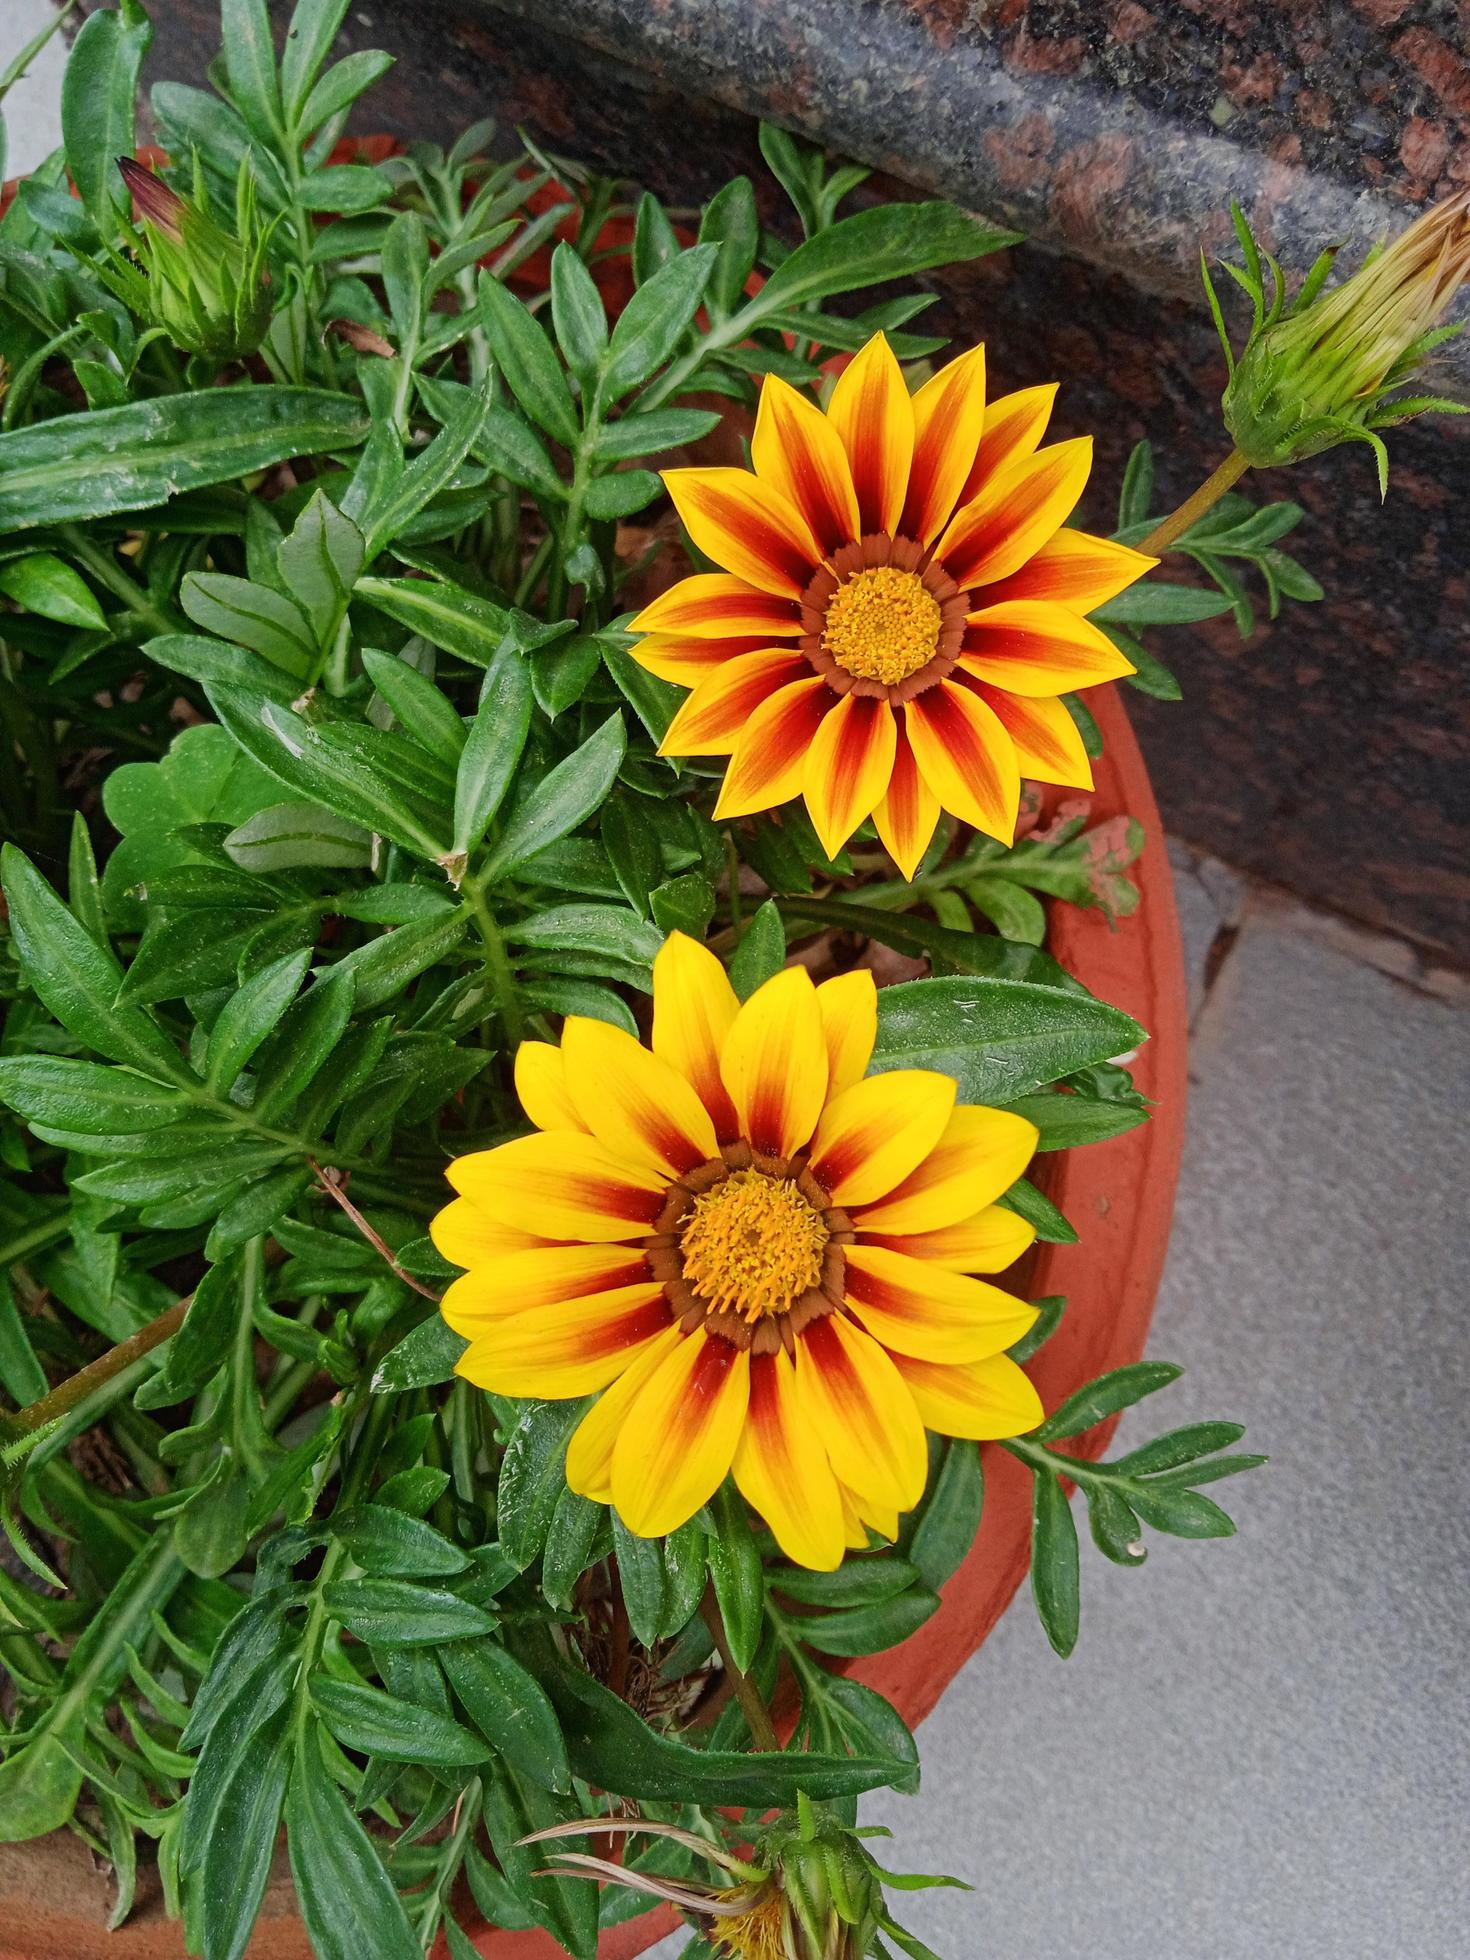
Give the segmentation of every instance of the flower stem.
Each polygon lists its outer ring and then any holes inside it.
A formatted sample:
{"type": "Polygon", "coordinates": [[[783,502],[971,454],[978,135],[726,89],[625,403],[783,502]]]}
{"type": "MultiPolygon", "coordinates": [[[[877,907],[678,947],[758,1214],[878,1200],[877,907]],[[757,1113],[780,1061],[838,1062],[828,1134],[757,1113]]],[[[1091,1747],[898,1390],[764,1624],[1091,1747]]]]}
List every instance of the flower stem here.
{"type": "Polygon", "coordinates": [[[12,1417],[5,1419],[9,1449],[23,1437],[37,1434],[60,1420],[85,1398],[176,1333],[187,1311],[192,1295],[185,1297],[157,1318],[97,1358],[12,1417]]]}
{"type": "Polygon", "coordinates": [[[482,891],[472,878],[466,880],[463,890],[484,948],[484,961],[508,1041],[518,1044],[525,1028],[512,966],[506,952],[503,937],[482,891]]]}
{"type": "Polygon", "coordinates": [[[705,1590],[700,1609],[747,1722],[757,1751],[780,1753],[780,1746],[770,1714],[754,1682],[735,1664],[713,1586],[705,1590]]]}
{"type": "Polygon", "coordinates": [[[1232,452],[1191,496],[1157,526],[1136,548],[1146,555],[1159,556],[1225,495],[1250,466],[1245,456],[1237,449],[1232,452]]]}

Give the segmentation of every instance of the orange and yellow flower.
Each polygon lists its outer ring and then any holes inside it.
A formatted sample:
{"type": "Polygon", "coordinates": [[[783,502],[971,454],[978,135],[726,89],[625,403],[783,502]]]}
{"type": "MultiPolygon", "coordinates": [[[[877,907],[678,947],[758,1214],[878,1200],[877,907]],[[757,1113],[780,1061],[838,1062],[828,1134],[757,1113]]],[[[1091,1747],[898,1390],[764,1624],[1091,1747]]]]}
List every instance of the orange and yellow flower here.
{"type": "Polygon", "coordinates": [[[655,674],[692,689],[665,736],[663,754],[730,756],[716,817],[740,818],[802,796],[824,849],[834,854],[869,816],[906,877],[914,874],[943,809],[1008,844],[1014,835],[1021,777],[1090,789],[1091,766],[1062,695],[1132,672],[1130,664],[1085,615],[1143,575],[1157,561],[1102,538],[1063,528],[1090,474],[1090,438],[1040,446],[1056,387],[1034,387],[986,403],[983,346],[956,358],[911,397],[887,339],[877,334],[838,378],[826,412],[775,376],[765,380],[751,451],[753,468],[672,469],[663,478],[694,545],[724,570],[686,578],[639,613],[634,657],[655,674]]]}
{"type": "Polygon", "coordinates": [[[1033,1324],[1036,1310],[977,1276],[1002,1271],[1032,1242],[1033,1228],[995,1202],[1030,1162],[1038,1132],[1015,1113],[957,1105],[954,1080],[922,1069],[868,1075],[877,1029],[877,989],[866,971],[815,984],[802,967],[782,970],[742,1004],[714,953],[676,932],[655,958],[652,1048],[605,1022],[569,1016],[559,1046],[528,1040],[516,1054],[516,1089],[535,1132],[453,1162],[447,1174],[459,1195],[433,1222],[435,1245],[466,1272],[449,1287],[441,1311],[470,1344],[458,1365],[466,1380],[505,1396],[598,1397],[571,1438],[565,1473],[573,1490],[614,1506],[632,1532],[653,1537],[677,1529],[710,1498],[729,1472],[792,1559],[831,1570],[870,1525],[889,1538],[924,1489],[927,1427],[967,1439],[1010,1437],[1034,1427],[1043,1413],[1029,1378],[1004,1352],[1033,1324]]]}

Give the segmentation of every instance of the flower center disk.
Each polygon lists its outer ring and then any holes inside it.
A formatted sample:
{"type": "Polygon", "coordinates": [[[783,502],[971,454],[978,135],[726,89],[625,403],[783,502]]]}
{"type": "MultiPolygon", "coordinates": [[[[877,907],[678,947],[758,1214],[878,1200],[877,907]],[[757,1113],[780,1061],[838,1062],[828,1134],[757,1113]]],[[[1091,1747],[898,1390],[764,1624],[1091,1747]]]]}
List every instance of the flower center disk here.
{"type": "Polygon", "coordinates": [[[786,1314],[803,1295],[820,1284],[829,1229],[822,1216],[792,1181],[751,1168],[736,1171],[696,1198],[679,1237],[684,1279],[712,1310],[735,1313],[752,1323],[766,1315],[786,1314]]]}
{"type": "Polygon", "coordinates": [[[821,646],[837,665],[856,677],[893,686],[912,676],[936,657],[943,620],[942,606],[918,574],[889,564],[862,569],[839,585],[828,600],[821,646]]]}

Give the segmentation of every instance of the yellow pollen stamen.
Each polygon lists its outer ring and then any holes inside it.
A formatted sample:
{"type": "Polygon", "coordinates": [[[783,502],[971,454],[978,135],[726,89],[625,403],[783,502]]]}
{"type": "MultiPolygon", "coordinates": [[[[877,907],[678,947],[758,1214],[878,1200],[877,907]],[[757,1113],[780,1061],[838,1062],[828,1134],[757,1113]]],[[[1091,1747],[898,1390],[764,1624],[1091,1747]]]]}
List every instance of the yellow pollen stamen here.
{"type": "Polygon", "coordinates": [[[787,1951],[783,1934],[783,1907],[779,1892],[773,1892],[749,1911],[716,1919],[710,1929],[717,1941],[717,1951],[727,1954],[734,1960],[784,1960],[787,1951]]]}
{"type": "Polygon", "coordinates": [[[936,654],[942,622],[941,606],[918,574],[888,564],[861,570],[836,588],[828,602],[822,639],[823,648],[836,664],[857,677],[895,686],[923,668],[936,654]]]}
{"type": "Polygon", "coordinates": [[[681,1234],[683,1278],[713,1310],[737,1313],[752,1323],[764,1315],[787,1313],[801,1296],[821,1282],[824,1249],[830,1236],[827,1224],[791,1179],[776,1179],[755,1168],[737,1170],[697,1198],[681,1234]]]}

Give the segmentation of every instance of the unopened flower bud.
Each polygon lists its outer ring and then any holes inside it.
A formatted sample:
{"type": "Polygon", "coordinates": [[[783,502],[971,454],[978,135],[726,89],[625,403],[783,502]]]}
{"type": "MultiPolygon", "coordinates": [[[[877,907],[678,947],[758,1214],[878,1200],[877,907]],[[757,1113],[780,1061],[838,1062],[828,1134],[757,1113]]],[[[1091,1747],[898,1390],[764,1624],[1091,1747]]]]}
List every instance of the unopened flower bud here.
{"type": "Polygon", "coordinates": [[[117,159],[142,227],[137,234],[137,266],[115,258],[109,282],[134,310],[164,330],[179,349],[221,360],[241,358],[258,350],[271,321],[270,280],[264,257],[271,227],[260,222],[256,209],[255,182],[247,161],[243,161],[237,181],[235,232],[227,232],[211,215],[201,173],[197,169],[194,196],[183,197],[148,168],[130,158],[117,159]]]}
{"type": "Polygon", "coordinates": [[[1238,450],[1254,468],[1290,463],[1351,440],[1369,442],[1378,457],[1380,480],[1386,487],[1387,455],[1378,431],[1430,409],[1464,413],[1463,405],[1436,397],[1399,395],[1428,349],[1462,330],[1438,324],[1470,270],[1470,194],[1469,189],[1430,209],[1340,285],[1323,291],[1333,254],[1323,253],[1290,306],[1284,305],[1280,273],[1270,260],[1276,291],[1268,310],[1258,248],[1238,211],[1235,220],[1247,256],[1243,282],[1256,300],[1256,324],[1232,371],[1223,399],[1224,420],[1238,450]]]}

